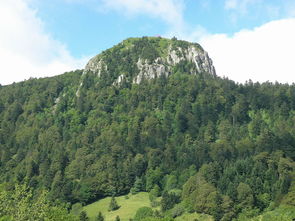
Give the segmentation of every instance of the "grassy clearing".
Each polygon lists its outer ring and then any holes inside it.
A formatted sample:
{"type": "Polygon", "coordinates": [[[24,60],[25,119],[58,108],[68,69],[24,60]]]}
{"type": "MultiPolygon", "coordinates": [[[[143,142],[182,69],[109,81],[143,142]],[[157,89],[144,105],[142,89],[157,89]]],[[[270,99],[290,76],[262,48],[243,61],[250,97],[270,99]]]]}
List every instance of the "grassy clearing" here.
{"type": "Polygon", "coordinates": [[[151,207],[150,202],[148,195],[148,193],[144,192],[142,192],[135,195],[132,195],[116,197],[117,202],[120,207],[118,210],[109,212],[108,209],[111,199],[111,197],[108,197],[86,206],[83,209],[87,214],[89,216],[90,220],[94,220],[97,215],[98,215],[99,211],[101,211],[106,221],[114,221],[117,215],[118,216],[120,217],[121,221],[129,221],[130,218],[133,218],[137,210],[141,207],[148,206],[146,207],[151,207]]]}
{"type": "MultiPolygon", "coordinates": [[[[101,211],[106,221],[114,221],[117,215],[120,217],[121,221],[129,221],[129,219],[134,217],[137,210],[142,207],[146,206],[147,207],[151,207],[149,198],[148,193],[144,192],[139,193],[135,195],[128,194],[124,196],[116,197],[117,204],[121,207],[117,210],[108,212],[108,208],[112,197],[108,197],[86,206],[82,208],[87,214],[91,221],[93,221],[100,211],[101,211]]],[[[190,213],[186,213],[174,220],[179,221],[193,221],[195,218],[199,221],[213,221],[213,218],[211,216],[204,214],[190,213]]],[[[161,208],[155,208],[159,210],[161,208]]]]}

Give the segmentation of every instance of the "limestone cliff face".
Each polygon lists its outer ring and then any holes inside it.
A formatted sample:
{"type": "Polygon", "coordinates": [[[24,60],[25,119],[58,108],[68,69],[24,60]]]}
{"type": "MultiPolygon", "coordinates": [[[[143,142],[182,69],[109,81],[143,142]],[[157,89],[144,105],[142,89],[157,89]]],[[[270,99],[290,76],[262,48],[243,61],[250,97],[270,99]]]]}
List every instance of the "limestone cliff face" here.
{"type": "Polygon", "coordinates": [[[139,69],[139,73],[134,77],[133,82],[139,84],[144,78],[147,79],[152,79],[158,77],[159,77],[162,75],[168,76],[169,74],[169,67],[166,66],[165,63],[162,58],[158,57],[155,61],[150,64],[149,64],[147,60],[142,60],[140,57],[137,63],[137,68],[139,69]]]}
{"type": "Polygon", "coordinates": [[[173,50],[169,49],[169,51],[167,59],[168,64],[172,65],[176,65],[182,61],[186,61],[191,62],[195,65],[196,68],[198,73],[203,72],[209,73],[210,74],[215,75],[215,69],[212,61],[209,57],[207,52],[196,47],[196,46],[192,45],[186,49],[179,47],[175,50],[173,50]]]}
{"type": "Polygon", "coordinates": [[[92,58],[91,58],[87,64],[84,70],[83,74],[88,73],[86,72],[90,72],[97,73],[98,77],[100,77],[102,70],[106,70],[107,72],[107,65],[102,61],[104,60],[100,59],[96,56],[92,58]]]}
{"type": "MultiPolygon", "coordinates": [[[[136,65],[137,70],[133,74],[131,79],[129,76],[128,80],[133,83],[139,84],[143,79],[151,79],[159,77],[164,75],[166,77],[173,73],[173,68],[181,63],[190,63],[192,67],[187,71],[191,74],[206,73],[213,75],[215,75],[215,69],[212,61],[209,57],[207,52],[202,49],[201,47],[196,44],[186,42],[186,47],[175,46],[172,40],[168,39],[165,39],[166,43],[165,47],[162,47],[161,50],[165,53],[151,60],[144,58],[144,56],[139,56],[135,58],[134,62],[136,65]]],[[[86,66],[83,74],[91,73],[95,73],[97,77],[100,77],[102,73],[108,73],[108,61],[100,54],[91,59],[86,66]]],[[[113,85],[118,85],[126,78],[127,74],[123,73],[119,69],[118,73],[111,73],[118,77],[113,81],[113,85]]],[[[128,46],[124,46],[124,42],[122,42],[121,50],[125,50],[126,51],[130,50],[130,54],[132,53],[131,50],[135,50],[131,42],[128,46]]],[[[125,59],[123,62],[129,58],[125,59]]]]}

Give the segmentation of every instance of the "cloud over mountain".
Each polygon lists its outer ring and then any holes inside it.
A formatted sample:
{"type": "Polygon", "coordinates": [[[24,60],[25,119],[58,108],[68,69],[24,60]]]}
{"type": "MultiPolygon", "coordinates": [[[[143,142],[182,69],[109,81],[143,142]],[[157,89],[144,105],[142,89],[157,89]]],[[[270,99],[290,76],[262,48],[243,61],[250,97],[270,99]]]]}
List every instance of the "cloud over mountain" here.
{"type": "Polygon", "coordinates": [[[1,69],[2,75],[0,83],[3,84],[8,84],[17,81],[23,80],[32,77],[50,76],[83,67],[86,60],[82,59],[74,59],[64,44],[52,38],[50,34],[45,31],[44,25],[37,15],[37,11],[29,7],[29,2],[25,0],[12,0],[8,1],[0,1],[0,47],[1,69]]]}
{"type": "Polygon", "coordinates": [[[294,62],[294,56],[295,46],[294,42],[295,36],[295,19],[289,19],[273,21],[251,30],[242,30],[231,36],[224,34],[217,34],[206,36],[200,42],[209,53],[213,60],[216,68],[217,74],[226,76],[234,80],[241,82],[251,79],[254,81],[266,81],[267,78],[269,81],[294,82],[294,75],[295,71],[294,62]]]}

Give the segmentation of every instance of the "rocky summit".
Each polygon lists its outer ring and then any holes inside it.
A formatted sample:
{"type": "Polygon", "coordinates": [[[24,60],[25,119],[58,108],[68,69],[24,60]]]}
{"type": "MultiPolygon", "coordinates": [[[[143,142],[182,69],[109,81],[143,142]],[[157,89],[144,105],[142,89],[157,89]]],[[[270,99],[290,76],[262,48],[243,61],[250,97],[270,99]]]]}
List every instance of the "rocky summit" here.
{"type": "Polygon", "coordinates": [[[162,76],[166,76],[172,74],[175,66],[184,66],[184,68],[188,68],[188,73],[193,74],[204,73],[208,73],[215,76],[215,69],[212,61],[205,50],[198,44],[178,40],[175,38],[169,39],[158,37],[144,37],[142,38],[130,38],[92,58],[87,64],[84,70],[83,74],[94,73],[99,77],[103,74],[109,74],[113,72],[111,75],[115,77],[113,84],[119,84],[125,80],[138,84],[144,79],[153,79],[162,76]],[[132,70],[124,68],[113,70],[109,70],[110,63],[114,63],[113,59],[116,59],[118,63],[120,62],[127,63],[135,68],[132,70]]]}

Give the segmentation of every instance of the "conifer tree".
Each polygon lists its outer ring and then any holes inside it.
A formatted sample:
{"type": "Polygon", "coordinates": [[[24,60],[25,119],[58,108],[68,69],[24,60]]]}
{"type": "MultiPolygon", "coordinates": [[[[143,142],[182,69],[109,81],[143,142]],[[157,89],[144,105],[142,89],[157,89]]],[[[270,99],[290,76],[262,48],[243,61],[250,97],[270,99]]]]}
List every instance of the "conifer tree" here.
{"type": "Polygon", "coordinates": [[[96,218],[96,221],[104,221],[105,220],[101,212],[99,212],[96,218]]]}
{"type": "Polygon", "coordinates": [[[109,209],[107,210],[112,211],[119,209],[119,205],[118,205],[116,200],[114,196],[111,198],[111,200],[109,205],[109,209]]]}
{"type": "Polygon", "coordinates": [[[79,216],[79,220],[82,221],[88,221],[89,219],[85,211],[82,211],[79,216]]]}

